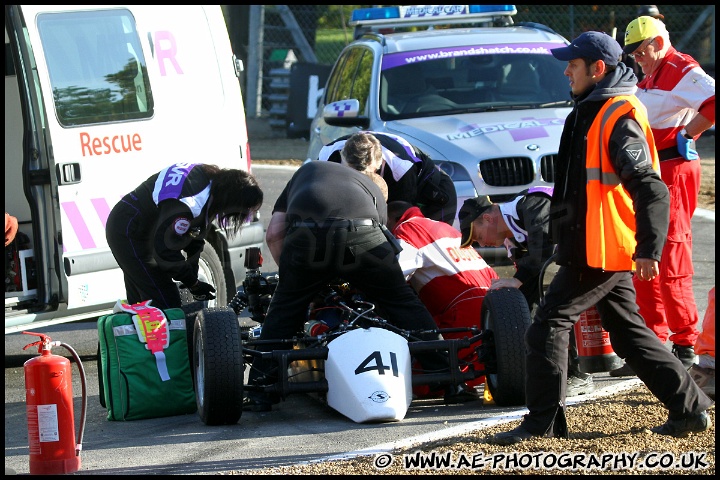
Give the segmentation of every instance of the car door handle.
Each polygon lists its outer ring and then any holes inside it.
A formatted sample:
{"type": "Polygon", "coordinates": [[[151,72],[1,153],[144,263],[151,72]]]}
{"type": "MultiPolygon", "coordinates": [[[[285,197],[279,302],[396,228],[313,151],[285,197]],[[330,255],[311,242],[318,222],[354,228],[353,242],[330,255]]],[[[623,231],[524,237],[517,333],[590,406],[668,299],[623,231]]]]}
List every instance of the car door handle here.
{"type": "Polygon", "coordinates": [[[59,185],[68,185],[80,183],[82,181],[81,176],[81,168],[79,163],[69,163],[65,164],[58,164],[56,168],[57,168],[57,177],[59,185]]]}

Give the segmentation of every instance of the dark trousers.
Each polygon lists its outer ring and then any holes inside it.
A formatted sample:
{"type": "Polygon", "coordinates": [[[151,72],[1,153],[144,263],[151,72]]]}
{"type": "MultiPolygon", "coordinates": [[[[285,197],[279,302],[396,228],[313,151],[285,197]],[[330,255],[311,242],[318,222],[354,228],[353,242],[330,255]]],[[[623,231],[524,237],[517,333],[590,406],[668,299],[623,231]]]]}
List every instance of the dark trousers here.
{"type": "MultiPolygon", "coordinates": [[[[435,330],[436,326],[432,317],[412,288],[405,280],[394,251],[378,226],[361,226],[357,227],[328,229],[290,228],[284,241],[278,269],[279,281],[270,303],[261,331],[260,340],[290,339],[301,331],[306,320],[308,306],[318,293],[331,282],[340,278],[362,291],[370,302],[375,303],[389,323],[406,330],[435,330]]],[[[426,372],[448,372],[448,361],[446,352],[427,352],[417,358],[426,372]]],[[[270,373],[264,362],[254,361],[249,378],[250,382],[262,375],[270,373]]],[[[422,334],[421,340],[436,340],[442,338],[438,333],[422,334]]],[[[273,345],[262,347],[266,351],[273,350],[273,345]]]]}
{"type": "MultiPolygon", "coordinates": [[[[540,286],[540,276],[530,278],[523,283],[519,289],[526,299],[532,317],[538,306],[541,297],[540,286]]],[[[579,360],[579,355],[575,339],[574,332],[571,331],[569,337],[568,368],[568,376],[573,376],[581,378],[586,378],[590,375],[580,371],[579,360]]]]}
{"type": "Polygon", "coordinates": [[[697,386],[679,360],[663,345],[638,313],[631,272],[608,272],[587,268],[560,267],[538,308],[532,323],[526,334],[526,401],[529,412],[521,423],[525,429],[536,435],[548,433],[551,429],[556,436],[566,436],[565,407],[569,337],[580,314],[595,304],[598,308],[603,328],[608,331],[613,349],[632,369],[648,388],[668,409],[670,418],[677,419],[701,412],[714,403],[697,386]]]}
{"type": "Polygon", "coordinates": [[[149,236],[153,233],[144,231],[144,227],[140,223],[140,213],[137,207],[127,202],[123,199],[112,210],[107,220],[106,229],[106,237],[112,253],[123,272],[128,303],[132,304],[152,299],[151,305],[161,309],[180,308],[182,303],[178,287],[170,275],[159,268],[153,257],[149,236]]]}

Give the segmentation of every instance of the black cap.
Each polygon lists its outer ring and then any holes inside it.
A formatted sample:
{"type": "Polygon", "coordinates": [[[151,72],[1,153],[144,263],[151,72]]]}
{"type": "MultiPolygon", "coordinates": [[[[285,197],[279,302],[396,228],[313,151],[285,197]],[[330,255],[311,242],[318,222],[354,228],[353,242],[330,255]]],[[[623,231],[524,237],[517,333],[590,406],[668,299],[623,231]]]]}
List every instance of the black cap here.
{"type": "Polygon", "coordinates": [[[660,14],[658,7],[655,5],[640,5],[637,11],[637,16],[649,16],[653,17],[657,19],[664,19],[664,15],[660,14]]]}
{"type": "Polygon", "coordinates": [[[461,237],[461,247],[469,246],[472,242],[472,225],[475,219],[482,215],[486,210],[490,208],[493,204],[487,196],[480,196],[478,197],[466,199],[458,213],[458,218],[460,223],[461,237]]]}

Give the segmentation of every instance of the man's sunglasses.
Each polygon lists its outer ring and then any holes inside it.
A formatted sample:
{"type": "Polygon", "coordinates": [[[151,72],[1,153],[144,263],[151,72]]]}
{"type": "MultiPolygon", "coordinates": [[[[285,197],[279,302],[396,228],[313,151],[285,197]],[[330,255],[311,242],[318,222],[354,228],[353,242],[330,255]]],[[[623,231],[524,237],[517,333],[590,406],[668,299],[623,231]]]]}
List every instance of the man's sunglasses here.
{"type": "Polygon", "coordinates": [[[633,53],[628,55],[629,57],[634,58],[641,58],[645,56],[647,52],[646,51],[650,44],[651,44],[655,41],[656,37],[654,37],[648,42],[646,43],[644,47],[639,48],[633,53]]]}

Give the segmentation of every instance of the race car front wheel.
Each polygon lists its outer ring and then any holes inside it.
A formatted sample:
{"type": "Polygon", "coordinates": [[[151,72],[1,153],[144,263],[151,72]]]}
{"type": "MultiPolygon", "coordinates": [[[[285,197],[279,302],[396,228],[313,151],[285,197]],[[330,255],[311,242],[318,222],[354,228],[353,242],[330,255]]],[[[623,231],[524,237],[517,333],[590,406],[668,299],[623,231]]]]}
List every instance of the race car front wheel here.
{"type": "Polygon", "coordinates": [[[227,306],[216,308],[206,308],[198,312],[194,325],[193,367],[197,408],[201,420],[207,425],[229,425],[236,424],[242,415],[242,403],[244,387],[244,365],[239,324],[237,314],[227,306]]]}
{"type": "Polygon", "coordinates": [[[227,306],[237,290],[231,269],[223,267],[220,256],[211,243],[206,240],[198,264],[198,279],[216,287],[215,300],[205,301],[196,301],[188,289],[180,288],[180,294],[182,303],[181,307],[185,314],[189,358],[192,363],[194,346],[193,335],[193,327],[198,312],[207,307],[214,307],[227,306]]]}
{"type": "Polygon", "coordinates": [[[512,288],[500,288],[502,289],[489,290],[483,301],[481,315],[482,327],[484,331],[491,333],[485,343],[493,351],[487,364],[486,382],[495,403],[500,406],[525,405],[525,333],[531,322],[530,314],[526,299],[518,289],[512,288]]]}

